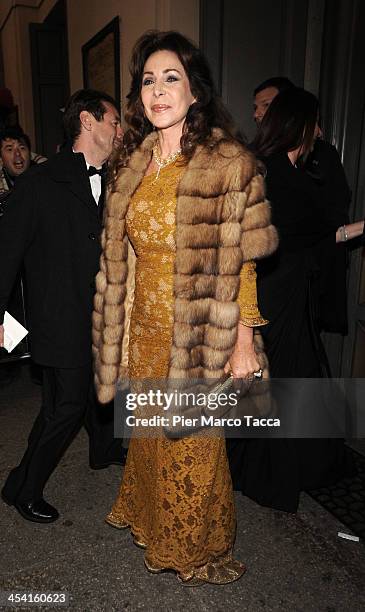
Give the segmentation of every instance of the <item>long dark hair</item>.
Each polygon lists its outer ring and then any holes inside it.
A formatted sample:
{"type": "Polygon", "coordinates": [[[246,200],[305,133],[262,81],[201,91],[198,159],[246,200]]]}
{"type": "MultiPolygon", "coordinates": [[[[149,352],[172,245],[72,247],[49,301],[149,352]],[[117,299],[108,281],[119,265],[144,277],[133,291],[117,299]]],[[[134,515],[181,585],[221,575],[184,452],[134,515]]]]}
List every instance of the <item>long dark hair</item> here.
{"type": "Polygon", "coordinates": [[[192,94],[196,100],[188,110],[180,145],[185,160],[191,159],[197,145],[209,140],[213,127],[220,127],[228,140],[238,138],[232,118],[216,93],[209,66],[202,52],[188,39],[178,32],[172,31],[163,32],[157,31],[149,31],[137,40],[133,50],[130,64],[131,84],[125,115],[125,119],[128,125],[121,145],[111,161],[111,180],[116,177],[120,168],[125,166],[131,154],[154,128],[145,115],[141,99],[141,90],[144,67],[147,60],[154,52],[166,50],[175,53],[183,66],[189,81],[192,94]]]}
{"type": "Polygon", "coordinates": [[[262,159],[278,152],[289,152],[301,147],[301,153],[297,163],[305,162],[312,148],[315,126],[318,119],[318,111],[319,107],[317,98],[309,92],[301,88],[293,87],[279,93],[271,103],[261,122],[256,136],[251,146],[255,154],[262,159]]]}

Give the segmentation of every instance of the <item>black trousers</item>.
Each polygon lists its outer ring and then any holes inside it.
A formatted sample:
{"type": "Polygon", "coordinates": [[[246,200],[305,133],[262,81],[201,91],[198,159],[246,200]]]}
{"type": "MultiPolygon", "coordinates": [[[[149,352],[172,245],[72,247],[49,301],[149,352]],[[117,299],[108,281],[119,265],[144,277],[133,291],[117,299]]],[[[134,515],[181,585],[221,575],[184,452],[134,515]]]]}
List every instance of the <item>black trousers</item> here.
{"type": "Polygon", "coordinates": [[[90,441],[90,465],[95,468],[102,467],[111,463],[121,461],[122,451],[122,440],[113,438],[113,405],[102,406],[97,402],[93,385],[91,366],[87,365],[79,368],[63,368],[43,367],[43,383],[42,406],[39,414],[35,421],[29,436],[27,449],[18,467],[11,471],[4,486],[3,493],[11,503],[41,499],[45,484],[67,448],[82,425],[86,426],[90,441]]]}

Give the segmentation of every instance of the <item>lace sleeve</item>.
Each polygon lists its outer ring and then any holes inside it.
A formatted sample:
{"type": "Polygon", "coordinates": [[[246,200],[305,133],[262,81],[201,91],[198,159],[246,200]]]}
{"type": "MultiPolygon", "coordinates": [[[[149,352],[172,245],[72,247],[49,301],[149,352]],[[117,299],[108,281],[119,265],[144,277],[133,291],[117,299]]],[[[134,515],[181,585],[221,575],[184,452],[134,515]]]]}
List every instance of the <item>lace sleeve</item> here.
{"type": "Polygon", "coordinates": [[[240,321],[245,325],[249,327],[254,327],[264,325],[269,322],[263,318],[258,308],[257,299],[256,276],[256,265],[254,261],[249,261],[243,264],[240,275],[240,288],[237,300],[240,307],[240,321]]]}

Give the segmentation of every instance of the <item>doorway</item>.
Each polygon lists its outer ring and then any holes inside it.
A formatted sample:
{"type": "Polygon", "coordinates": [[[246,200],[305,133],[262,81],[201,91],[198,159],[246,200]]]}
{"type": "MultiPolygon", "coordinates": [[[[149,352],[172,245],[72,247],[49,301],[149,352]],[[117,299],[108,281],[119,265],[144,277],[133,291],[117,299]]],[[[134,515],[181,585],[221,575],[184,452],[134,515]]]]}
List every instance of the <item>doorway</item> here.
{"type": "Polygon", "coordinates": [[[59,146],[63,141],[62,111],[70,95],[69,80],[68,51],[67,38],[67,12],[65,0],[59,0],[42,24],[34,23],[30,24],[31,61],[32,71],[35,131],[36,137],[36,151],[48,157],[57,152],[59,146]]]}

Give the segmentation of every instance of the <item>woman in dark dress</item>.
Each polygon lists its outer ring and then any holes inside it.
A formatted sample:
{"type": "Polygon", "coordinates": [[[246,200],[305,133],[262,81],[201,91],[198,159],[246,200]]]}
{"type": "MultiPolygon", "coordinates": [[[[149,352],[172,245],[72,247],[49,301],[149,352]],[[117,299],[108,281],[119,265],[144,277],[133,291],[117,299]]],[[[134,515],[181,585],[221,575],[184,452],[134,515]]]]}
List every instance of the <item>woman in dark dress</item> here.
{"type": "MultiPolygon", "coordinates": [[[[336,227],[328,211],[320,183],[306,169],[306,161],[320,132],[318,124],[318,101],[313,95],[300,88],[292,88],[276,96],[265,115],[253,144],[254,153],[263,161],[266,175],[267,195],[272,207],[272,221],[278,230],[280,243],[277,253],[258,264],[258,301],[261,313],[270,322],[262,330],[272,379],[322,378],[330,376],[326,354],[320,338],[319,308],[322,283],[321,275],[326,257],[337,248],[335,244],[343,239],[344,230],[336,227]]],[[[336,439],[281,438],[273,439],[227,440],[232,475],[235,487],[261,504],[290,512],[297,510],[301,490],[332,484],[345,474],[344,441],[336,439]]],[[[296,382],[285,381],[294,408],[298,399],[296,382]]],[[[303,423],[308,416],[302,411],[303,423]]],[[[273,389],[280,388],[274,381],[273,389]]]]}

